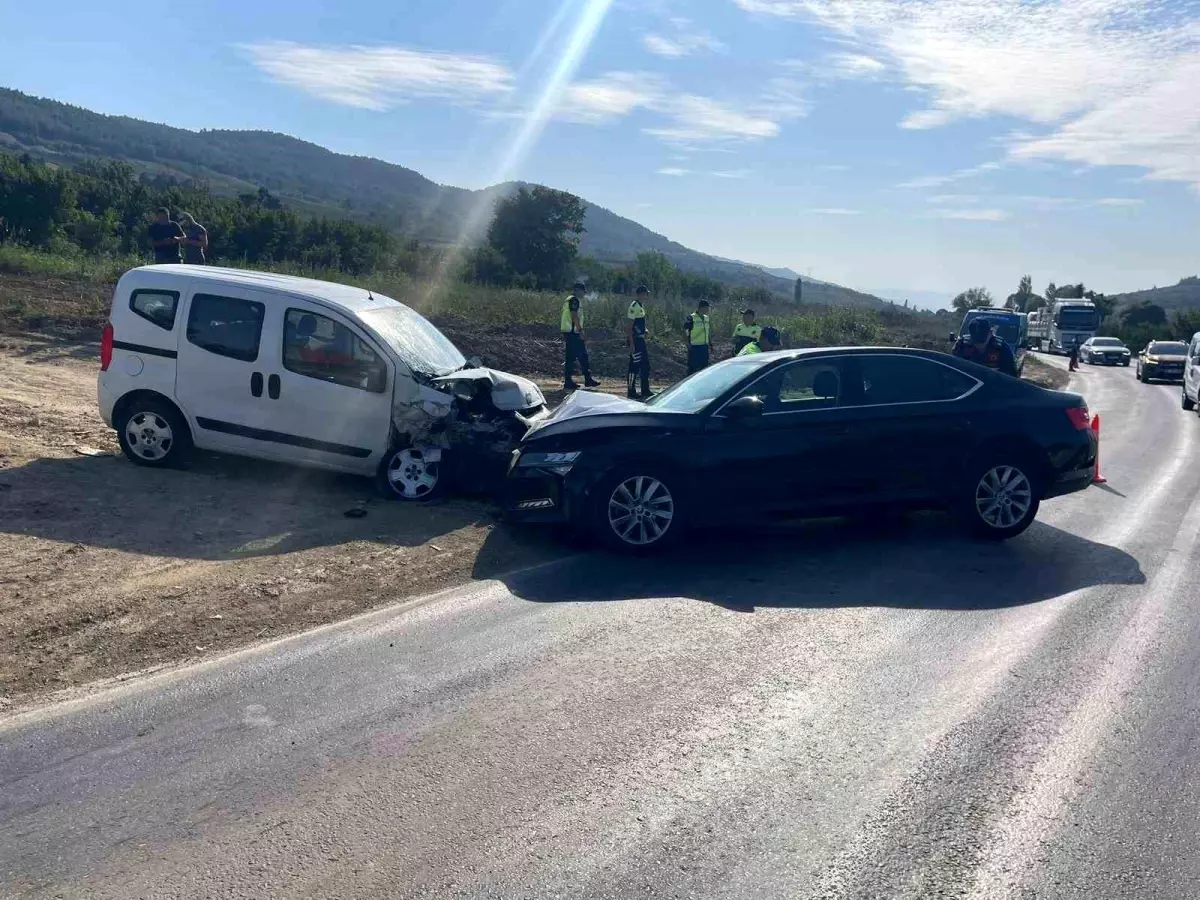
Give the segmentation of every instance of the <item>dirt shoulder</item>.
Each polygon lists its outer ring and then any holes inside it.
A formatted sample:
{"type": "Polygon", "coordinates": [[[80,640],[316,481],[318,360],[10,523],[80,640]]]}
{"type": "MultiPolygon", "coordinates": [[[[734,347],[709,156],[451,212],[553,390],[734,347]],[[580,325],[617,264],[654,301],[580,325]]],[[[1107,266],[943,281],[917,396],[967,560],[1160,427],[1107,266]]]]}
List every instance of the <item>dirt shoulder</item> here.
{"type": "Polygon", "coordinates": [[[418,507],[378,500],[369,481],[253,461],[202,455],[189,472],[142,470],[121,457],[113,434],[97,417],[95,347],[33,335],[0,335],[0,714],[59,691],[120,674],[201,657],[330,622],[410,596],[531,565],[570,552],[538,535],[497,527],[496,508],[490,502],[459,499],[418,507]],[[346,518],[345,511],[362,508],[365,518],[346,518]]]}

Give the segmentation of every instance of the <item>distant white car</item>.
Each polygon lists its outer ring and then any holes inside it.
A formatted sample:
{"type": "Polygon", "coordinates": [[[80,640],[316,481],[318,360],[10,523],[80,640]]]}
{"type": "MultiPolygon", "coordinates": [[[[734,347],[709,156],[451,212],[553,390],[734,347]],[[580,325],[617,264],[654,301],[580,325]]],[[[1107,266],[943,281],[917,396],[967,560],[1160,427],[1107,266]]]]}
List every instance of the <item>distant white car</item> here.
{"type": "Polygon", "coordinates": [[[1111,337],[1091,337],[1080,346],[1079,355],[1080,361],[1093,364],[1129,366],[1132,358],[1131,352],[1121,340],[1111,337]]]}
{"type": "Polygon", "coordinates": [[[444,488],[442,453],[486,453],[506,461],[507,448],[548,413],[541,390],[527,379],[468,364],[457,348],[425,318],[399,302],[359,287],[259,272],[199,266],[163,265],[132,269],[119,280],[102,342],[98,395],[101,417],[115,429],[126,457],[140,465],[161,467],[184,463],[192,447],[377,477],[386,493],[400,499],[424,500],[444,488]]]}

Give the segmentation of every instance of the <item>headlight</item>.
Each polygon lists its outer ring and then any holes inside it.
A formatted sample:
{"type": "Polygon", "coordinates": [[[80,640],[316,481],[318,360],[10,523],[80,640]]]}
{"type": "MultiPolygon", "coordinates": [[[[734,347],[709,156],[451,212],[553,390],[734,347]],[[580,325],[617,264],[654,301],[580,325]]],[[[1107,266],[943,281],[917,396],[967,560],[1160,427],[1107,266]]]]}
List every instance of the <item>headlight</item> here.
{"type": "Polygon", "coordinates": [[[574,463],[581,455],[579,451],[572,452],[537,452],[523,453],[519,456],[516,465],[521,468],[539,468],[546,469],[560,475],[567,475],[571,470],[574,463]]]}
{"type": "Polygon", "coordinates": [[[1152,364],[1157,364],[1159,361],[1157,357],[1151,356],[1147,356],[1145,362],[1152,364]]]}

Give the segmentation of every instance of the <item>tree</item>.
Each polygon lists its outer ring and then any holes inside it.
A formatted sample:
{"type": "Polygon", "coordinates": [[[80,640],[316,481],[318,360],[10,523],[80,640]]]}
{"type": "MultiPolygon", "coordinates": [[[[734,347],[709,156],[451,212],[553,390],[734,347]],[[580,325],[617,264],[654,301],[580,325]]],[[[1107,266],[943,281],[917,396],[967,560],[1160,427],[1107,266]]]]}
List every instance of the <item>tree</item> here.
{"type": "Polygon", "coordinates": [[[1053,303],[1057,295],[1057,289],[1054,282],[1050,282],[1047,287],[1045,293],[1045,300],[1048,305],[1053,303]]]}
{"type": "Polygon", "coordinates": [[[955,311],[962,313],[972,309],[988,308],[993,306],[993,297],[985,287],[973,287],[957,295],[952,302],[952,306],[955,311]]]}
{"type": "Polygon", "coordinates": [[[1056,299],[1084,299],[1085,295],[1085,287],[1083,283],[1073,285],[1069,284],[1057,288],[1055,295],[1056,299]]]}
{"type": "Polygon", "coordinates": [[[1131,329],[1141,326],[1166,326],[1167,319],[1166,312],[1162,307],[1147,301],[1143,301],[1124,310],[1120,316],[1123,328],[1131,329]]]}
{"type": "Polygon", "coordinates": [[[532,275],[540,288],[562,288],[570,276],[571,265],[578,253],[580,236],[584,231],[585,206],[578,197],[568,193],[536,185],[532,190],[522,187],[497,203],[495,215],[488,232],[488,243],[504,257],[513,272],[532,275]]]}
{"type": "Polygon", "coordinates": [[[1200,331],[1200,309],[1178,309],[1171,317],[1169,334],[1175,339],[1190,342],[1193,336],[1200,331]]]}
{"type": "Polygon", "coordinates": [[[794,298],[797,305],[801,304],[803,302],[802,297],[803,292],[802,289],[802,280],[797,277],[794,288],[794,298]]]}

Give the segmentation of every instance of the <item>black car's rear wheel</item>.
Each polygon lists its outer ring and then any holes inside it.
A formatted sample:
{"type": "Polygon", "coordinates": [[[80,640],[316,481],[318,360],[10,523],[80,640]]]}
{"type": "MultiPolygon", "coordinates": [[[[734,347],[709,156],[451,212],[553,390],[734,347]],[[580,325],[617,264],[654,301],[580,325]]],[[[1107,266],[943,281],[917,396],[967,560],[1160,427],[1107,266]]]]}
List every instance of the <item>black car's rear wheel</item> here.
{"type": "Polygon", "coordinates": [[[1039,491],[1033,466],[1020,454],[1001,453],[986,458],[972,468],[972,476],[967,479],[964,494],[960,501],[960,511],[975,535],[983,539],[1001,541],[1016,537],[1027,529],[1035,519],[1040,507],[1039,491]]]}
{"type": "Polygon", "coordinates": [[[611,549],[637,553],[656,551],[670,545],[679,537],[683,527],[679,517],[683,493],[677,476],[647,465],[628,465],[616,470],[600,483],[595,493],[592,521],[593,532],[600,541],[611,549]]]}

